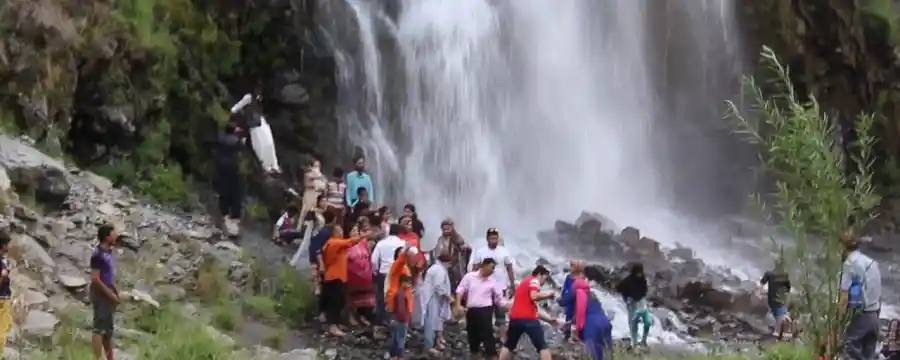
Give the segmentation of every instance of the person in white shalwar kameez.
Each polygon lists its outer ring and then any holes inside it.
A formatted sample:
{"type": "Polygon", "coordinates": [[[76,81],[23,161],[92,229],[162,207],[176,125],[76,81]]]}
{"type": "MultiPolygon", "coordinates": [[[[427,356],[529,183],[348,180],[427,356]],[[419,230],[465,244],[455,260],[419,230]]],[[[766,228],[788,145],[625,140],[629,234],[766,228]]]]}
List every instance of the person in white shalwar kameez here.
{"type": "Polygon", "coordinates": [[[443,253],[438,256],[439,262],[429,267],[425,273],[423,282],[417,294],[417,302],[421,305],[424,346],[429,353],[436,355],[443,348],[440,334],[443,330],[443,324],[452,318],[451,301],[451,284],[448,269],[452,264],[449,254],[443,253]]]}

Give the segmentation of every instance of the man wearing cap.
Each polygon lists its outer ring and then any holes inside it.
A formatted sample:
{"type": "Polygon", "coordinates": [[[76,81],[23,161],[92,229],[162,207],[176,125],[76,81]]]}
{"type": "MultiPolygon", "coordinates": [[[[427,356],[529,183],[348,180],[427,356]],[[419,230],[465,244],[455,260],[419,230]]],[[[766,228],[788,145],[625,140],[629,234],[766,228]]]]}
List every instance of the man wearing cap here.
{"type": "Polygon", "coordinates": [[[880,330],[879,314],[881,306],[881,276],[878,263],[860,251],[860,240],[853,234],[848,232],[842,238],[844,259],[840,281],[840,296],[841,304],[846,304],[846,308],[850,313],[850,321],[844,333],[844,359],[851,360],[865,360],[874,358],[880,330]]]}
{"type": "Polygon", "coordinates": [[[13,324],[12,313],[11,286],[10,277],[10,268],[7,256],[10,239],[9,235],[5,231],[0,233],[0,356],[2,356],[5,347],[7,336],[13,324]]]}
{"type": "MultiPolygon", "coordinates": [[[[500,237],[498,229],[494,228],[489,228],[486,232],[486,245],[475,250],[470,257],[468,268],[472,271],[478,270],[481,264],[484,259],[493,259],[496,263],[492,276],[496,283],[504,293],[504,298],[509,299],[514,292],[515,284],[513,264],[513,260],[511,254],[504,246],[500,245],[500,237]]],[[[494,308],[495,324],[500,334],[501,339],[505,339],[507,324],[507,310],[499,306],[494,308]]]]}

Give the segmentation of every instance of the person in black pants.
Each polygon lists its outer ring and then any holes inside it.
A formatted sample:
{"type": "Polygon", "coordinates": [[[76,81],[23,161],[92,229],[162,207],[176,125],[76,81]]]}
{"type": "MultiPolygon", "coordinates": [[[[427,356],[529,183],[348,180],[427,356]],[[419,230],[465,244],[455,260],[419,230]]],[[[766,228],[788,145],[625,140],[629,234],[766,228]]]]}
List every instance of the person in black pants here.
{"type": "Polygon", "coordinates": [[[226,126],[224,131],[218,135],[218,144],[215,159],[216,174],[214,187],[218,195],[219,209],[223,218],[226,231],[233,234],[241,218],[243,194],[243,183],[239,168],[239,154],[243,147],[244,137],[241,129],[236,122],[229,122],[226,126]]]}

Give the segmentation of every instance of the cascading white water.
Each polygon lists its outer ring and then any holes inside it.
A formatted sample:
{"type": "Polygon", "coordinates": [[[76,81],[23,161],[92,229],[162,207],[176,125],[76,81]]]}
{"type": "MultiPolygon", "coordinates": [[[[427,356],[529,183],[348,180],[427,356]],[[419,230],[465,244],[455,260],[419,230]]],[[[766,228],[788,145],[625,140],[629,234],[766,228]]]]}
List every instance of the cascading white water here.
{"type": "MultiPolygon", "coordinates": [[[[415,203],[426,226],[435,229],[441,218],[452,217],[469,239],[480,239],[486,227],[500,227],[507,245],[520,254],[524,264],[531,263],[541,250],[533,239],[535,232],[548,227],[555,219],[574,219],[581,210],[597,211],[619,224],[632,225],[670,246],[677,241],[695,248],[702,259],[729,263],[729,257],[715,251],[715,240],[705,236],[703,223],[684,213],[672,182],[672,157],[659,152],[669,129],[660,118],[676,116],[660,92],[660,76],[653,70],[670,56],[652,48],[662,42],[649,20],[660,3],[650,0],[406,0],[391,2],[371,0],[346,0],[345,13],[331,17],[350,18],[355,31],[334,40],[342,83],[341,116],[350,139],[367,154],[369,170],[374,173],[379,201],[415,203]]],[[[730,0],[691,0],[663,6],[681,6],[681,21],[691,28],[682,45],[701,53],[700,62],[691,65],[717,69],[722,61],[734,61],[733,49],[709,48],[711,38],[727,45],[733,32],[730,0]]],[[[692,107],[717,108],[723,99],[708,94],[687,100],[692,107]]],[[[713,89],[708,83],[718,81],[701,69],[690,92],[713,89]]],[[[623,304],[611,297],[606,299],[619,315],[617,330],[625,324],[623,304]]],[[[699,135],[689,140],[694,145],[708,141],[699,135]]],[[[732,81],[732,74],[719,74],[722,82],[732,81]]],[[[346,30],[346,19],[331,30],[346,30]]],[[[432,229],[425,242],[436,237],[432,229]]]]}

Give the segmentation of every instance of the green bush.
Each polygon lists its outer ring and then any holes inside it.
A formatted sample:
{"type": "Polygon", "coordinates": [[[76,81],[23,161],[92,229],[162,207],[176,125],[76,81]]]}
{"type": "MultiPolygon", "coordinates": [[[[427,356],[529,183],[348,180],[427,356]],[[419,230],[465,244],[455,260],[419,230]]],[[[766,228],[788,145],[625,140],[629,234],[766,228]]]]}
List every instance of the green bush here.
{"type": "Polygon", "coordinates": [[[301,324],[315,311],[316,305],[315,298],[309,280],[301,276],[300,272],[296,268],[284,265],[279,268],[277,278],[274,285],[274,292],[272,297],[277,305],[277,311],[281,316],[294,324],[301,324]]]}
{"type": "Polygon", "coordinates": [[[264,319],[276,319],[278,316],[278,303],[270,297],[262,295],[253,295],[242,300],[242,309],[249,315],[264,319]]]}
{"type": "Polygon", "coordinates": [[[837,275],[841,269],[841,236],[848,231],[859,230],[873,215],[873,210],[880,200],[872,184],[872,150],[875,139],[870,135],[874,117],[863,113],[855,121],[855,143],[848,146],[850,153],[847,157],[836,143],[837,134],[831,120],[820,107],[815,98],[803,99],[796,94],[787,69],[781,65],[771,49],[764,47],[762,54],[763,66],[773,74],[770,93],[765,93],[753,78],[746,78],[745,83],[752,92],[753,117],[744,117],[733,102],[729,102],[730,118],[736,120],[739,132],[761,148],[764,168],[775,177],[772,206],[781,226],[794,240],[792,247],[780,250],[782,260],[791,274],[793,283],[799,285],[800,297],[794,318],[801,314],[813,314],[802,332],[809,344],[826,347],[828,357],[840,352],[839,345],[833,340],[843,332],[848,320],[837,301],[839,293],[837,275]],[[851,172],[844,171],[851,166],[851,172]]]}

